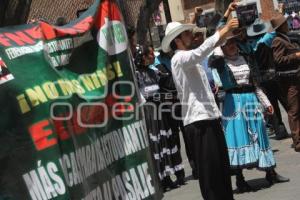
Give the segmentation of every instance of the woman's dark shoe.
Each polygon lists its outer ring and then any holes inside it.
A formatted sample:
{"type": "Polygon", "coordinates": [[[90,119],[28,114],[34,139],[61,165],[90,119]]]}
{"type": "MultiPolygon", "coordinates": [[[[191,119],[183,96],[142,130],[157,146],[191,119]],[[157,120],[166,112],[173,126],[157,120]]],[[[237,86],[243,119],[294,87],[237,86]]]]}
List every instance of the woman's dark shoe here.
{"type": "Polygon", "coordinates": [[[168,189],[173,189],[178,188],[178,186],[175,182],[174,183],[168,175],[167,177],[165,177],[162,181],[162,186],[165,193],[168,189]]]}
{"type": "Polygon", "coordinates": [[[278,174],[274,171],[268,171],[266,174],[266,180],[270,183],[268,184],[272,185],[276,183],[280,183],[289,182],[290,180],[291,179],[282,176],[278,174]]]}
{"type": "Polygon", "coordinates": [[[278,140],[282,140],[287,138],[290,136],[286,133],[278,133],[280,134],[276,134],[275,139],[278,140]]]}
{"type": "Polygon", "coordinates": [[[175,172],[175,174],[177,179],[176,182],[177,185],[181,186],[186,184],[185,181],[185,171],[183,170],[182,170],[175,172]]]}
{"type": "Polygon", "coordinates": [[[185,179],[183,178],[178,178],[176,182],[177,184],[177,185],[181,186],[186,185],[185,179]]]}
{"type": "Polygon", "coordinates": [[[289,135],[284,125],[282,124],[278,126],[277,131],[275,138],[277,140],[281,140],[289,137],[289,135]]]}
{"type": "Polygon", "coordinates": [[[252,187],[244,180],[242,181],[237,181],[236,183],[237,189],[237,193],[242,193],[247,192],[254,191],[252,187]]]}
{"type": "Polygon", "coordinates": [[[236,179],[237,193],[242,193],[247,192],[254,191],[252,187],[246,182],[241,170],[238,170],[237,172],[236,179]]]}

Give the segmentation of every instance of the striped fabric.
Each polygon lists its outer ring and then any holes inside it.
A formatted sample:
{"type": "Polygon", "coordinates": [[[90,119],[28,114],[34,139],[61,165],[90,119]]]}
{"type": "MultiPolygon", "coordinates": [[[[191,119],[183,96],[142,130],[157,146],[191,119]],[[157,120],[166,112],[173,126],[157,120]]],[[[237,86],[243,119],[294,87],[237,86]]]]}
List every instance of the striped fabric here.
{"type": "Polygon", "coordinates": [[[158,111],[159,106],[159,102],[153,102],[157,105],[157,107],[145,104],[144,109],[145,116],[151,152],[153,156],[154,164],[156,168],[158,177],[162,180],[166,177],[174,174],[184,169],[180,152],[180,147],[178,146],[179,136],[179,130],[175,120],[171,116],[171,112],[161,112],[162,116],[161,119],[157,119],[156,113],[160,113],[158,111]]]}

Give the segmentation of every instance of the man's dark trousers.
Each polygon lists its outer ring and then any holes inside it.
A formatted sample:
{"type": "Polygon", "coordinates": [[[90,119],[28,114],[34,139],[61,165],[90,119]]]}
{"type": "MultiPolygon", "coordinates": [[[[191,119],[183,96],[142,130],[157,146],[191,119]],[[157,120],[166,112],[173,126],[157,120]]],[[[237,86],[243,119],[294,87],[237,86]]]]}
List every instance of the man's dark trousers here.
{"type": "Polygon", "coordinates": [[[205,200],[233,200],[233,196],[230,173],[230,167],[226,143],[224,133],[221,124],[221,119],[215,120],[208,120],[198,121],[189,125],[185,126],[185,134],[188,134],[189,144],[192,149],[192,156],[195,160],[196,168],[198,169],[199,181],[201,191],[202,195],[205,200]]]}

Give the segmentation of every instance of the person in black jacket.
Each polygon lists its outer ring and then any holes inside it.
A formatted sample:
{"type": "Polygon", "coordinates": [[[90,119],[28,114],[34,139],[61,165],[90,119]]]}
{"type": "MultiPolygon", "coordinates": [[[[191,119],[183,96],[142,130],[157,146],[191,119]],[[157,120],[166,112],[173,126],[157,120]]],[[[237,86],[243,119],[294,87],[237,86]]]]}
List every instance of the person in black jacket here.
{"type": "Polygon", "coordinates": [[[137,49],[135,63],[137,69],[136,74],[140,91],[140,92],[146,100],[146,102],[143,106],[147,130],[151,152],[153,156],[154,164],[157,171],[157,174],[161,182],[164,191],[175,188],[179,185],[185,185],[185,176],[184,167],[182,164],[182,160],[180,152],[180,148],[178,145],[178,130],[175,129],[173,122],[171,118],[171,113],[167,111],[169,104],[162,104],[169,100],[172,105],[173,98],[169,99],[162,92],[163,89],[162,82],[168,74],[161,72],[156,72],[148,66],[154,63],[154,51],[152,46],[144,46],[137,49]],[[170,177],[172,175],[176,175],[177,179],[177,182],[173,182],[170,177]]]}
{"type": "Polygon", "coordinates": [[[252,37],[256,37],[258,41],[257,42],[253,49],[254,56],[258,70],[259,75],[257,80],[267,96],[271,103],[274,109],[274,115],[268,116],[269,122],[274,130],[276,139],[279,140],[289,137],[286,128],[283,122],[281,113],[278,101],[282,104],[286,111],[287,108],[287,103],[285,99],[280,94],[279,88],[279,84],[276,78],[275,66],[273,54],[271,44],[272,46],[272,42],[276,36],[276,32],[267,32],[270,28],[270,23],[257,19],[247,30],[247,35],[252,37]]]}
{"type": "Polygon", "coordinates": [[[278,77],[279,78],[280,88],[282,92],[282,96],[287,100],[287,109],[290,128],[294,145],[295,151],[300,152],[300,49],[293,45],[286,34],[289,32],[287,21],[285,17],[281,15],[272,19],[271,22],[273,28],[276,32],[276,36],[272,43],[272,47],[275,64],[278,77]]]}

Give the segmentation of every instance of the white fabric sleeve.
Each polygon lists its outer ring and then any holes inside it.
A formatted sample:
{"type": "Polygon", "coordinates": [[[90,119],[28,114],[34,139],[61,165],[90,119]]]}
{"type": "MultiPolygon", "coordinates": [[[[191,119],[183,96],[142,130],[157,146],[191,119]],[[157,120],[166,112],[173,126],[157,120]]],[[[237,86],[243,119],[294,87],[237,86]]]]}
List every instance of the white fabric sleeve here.
{"type": "Polygon", "coordinates": [[[265,109],[266,109],[271,106],[271,104],[269,100],[265,94],[262,90],[261,88],[257,87],[256,88],[255,92],[257,97],[259,101],[263,106],[265,109]]]}
{"type": "Polygon", "coordinates": [[[215,49],[216,45],[220,38],[220,35],[218,31],[214,34],[214,35],[205,40],[204,43],[197,48],[192,50],[186,51],[181,51],[180,54],[180,63],[186,67],[195,67],[196,65],[196,64],[200,63],[215,49]]]}
{"type": "Polygon", "coordinates": [[[139,97],[140,103],[139,101],[140,105],[144,105],[146,103],[146,99],[145,98],[141,92],[139,92],[140,98],[139,97]]]}

